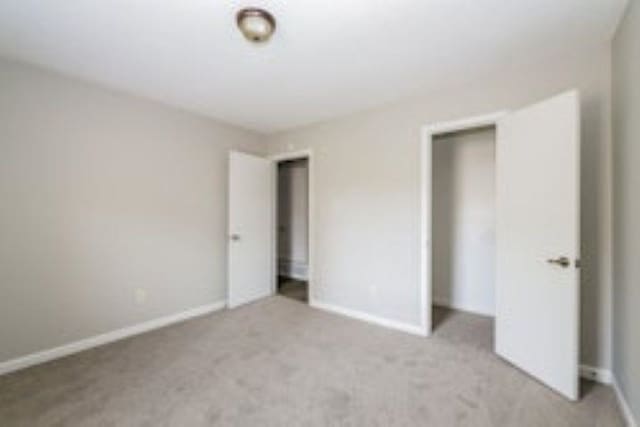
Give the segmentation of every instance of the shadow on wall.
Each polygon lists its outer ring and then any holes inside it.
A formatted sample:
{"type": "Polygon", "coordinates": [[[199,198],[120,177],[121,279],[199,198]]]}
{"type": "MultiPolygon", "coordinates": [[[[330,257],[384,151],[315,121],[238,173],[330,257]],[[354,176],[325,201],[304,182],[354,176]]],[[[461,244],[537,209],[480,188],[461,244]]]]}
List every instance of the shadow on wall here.
{"type": "MultiPolygon", "coordinates": [[[[592,330],[594,325],[603,325],[603,316],[610,316],[601,310],[609,304],[602,304],[603,300],[608,302],[611,298],[608,291],[611,278],[611,242],[603,241],[599,223],[603,215],[610,216],[609,208],[603,208],[607,194],[603,194],[602,184],[604,176],[608,171],[601,170],[600,158],[610,156],[605,145],[609,129],[602,119],[608,109],[607,104],[596,98],[581,93],[581,132],[582,136],[581,161],[581,279],[580,287],[581,295],[581,354],[597,355],[595,360],[581,360],[585,363],[606,368],[610,361],[610,354],[601,354],[610,347],[610,342],[602,342],[602,338],[609,335],[592,330]],[[599,129],[601,133],[598,137],[586,138],[585,135],[596,135],[599,129]],[[602,254],[609,254],[605,259],[602,254]],[[584,321],[588,315],[589,322],[584,321]]],[[[605,324],[609,325],[611,320],[606,320],[605,324]]]]}
{"type": "Polygon", "coordinates": [[[280,275],[301,280],[307,279],[308,260],[308,159],[298,159],[279,163],[278,168],[278,183],[277,218],[278,234],[277,238],[278,254],[278,271],[280,275]]]}

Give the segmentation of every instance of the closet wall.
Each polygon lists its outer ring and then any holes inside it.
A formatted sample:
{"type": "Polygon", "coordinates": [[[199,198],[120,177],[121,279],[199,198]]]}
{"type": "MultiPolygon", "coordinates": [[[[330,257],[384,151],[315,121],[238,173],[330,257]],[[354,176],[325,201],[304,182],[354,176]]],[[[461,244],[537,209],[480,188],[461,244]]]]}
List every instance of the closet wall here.
{"type": "Polygon", "coordinates": [[[433,294],[435,304],[488,315],[494,315],[495,249],[495,131],[493,127],[437,136],[433,142],[433,294]]]}

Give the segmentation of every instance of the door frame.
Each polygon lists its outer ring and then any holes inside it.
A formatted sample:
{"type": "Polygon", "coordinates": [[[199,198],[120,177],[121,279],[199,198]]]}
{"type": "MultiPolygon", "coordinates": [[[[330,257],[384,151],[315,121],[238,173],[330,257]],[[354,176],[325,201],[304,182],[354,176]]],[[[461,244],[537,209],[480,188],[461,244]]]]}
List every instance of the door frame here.
{"type": "MultiPolygon", "coordinates": [[[[433,301],[433,286],[431,278],[432,272],[432,257],[431,242],[429,238],[432,233],[432,161],[433,139],[434,135],[488,126],[497,126],[498,120],[509,113],[505,109],[496,112],[454,120],[431,123],[422,127],[421,132],[420,161],[420,286],[421,328],[425,336],[430,336],[432,332],[432,321],[431,308],[433,301]]],[[[496,137],[496,146],[499,141],[496,137]]]]}
{"type": "Polygon", "coordinates": [[[307,229],[307,254],[308,258],[307,263],[307,277],[308,305],[313,305],[314,261],[314,203],[315,199],[314,186],[314,172],[313,150],[309,149],[280,153],[268,156],[267,158],[272,161],[273,176],[272,183],[273,189],[272,218],[272,241],[273,265],[271,281],[272,293],[274,296],[277,292],[278,261],[277,244],[278,241],[277,224],[278,181],[277,183],[278,163],[292,160],[307,159],[307,198],[308,196],[307,229]]]}

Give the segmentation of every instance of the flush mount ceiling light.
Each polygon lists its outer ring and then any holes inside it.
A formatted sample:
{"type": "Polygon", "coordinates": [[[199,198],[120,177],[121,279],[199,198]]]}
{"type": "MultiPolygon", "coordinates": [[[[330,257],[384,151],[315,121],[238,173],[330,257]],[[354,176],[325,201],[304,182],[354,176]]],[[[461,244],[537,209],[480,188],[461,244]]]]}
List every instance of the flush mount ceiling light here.
{"type": "Polygon", "coordinates": [[[266,42],[271,36],[275,30],[276,25],[275,20],[271,14],[265,10],[257,8],[244,8],[239,11],[236,16],[236,19],[238,27],[248,41],[259,43],[266,42]]]}

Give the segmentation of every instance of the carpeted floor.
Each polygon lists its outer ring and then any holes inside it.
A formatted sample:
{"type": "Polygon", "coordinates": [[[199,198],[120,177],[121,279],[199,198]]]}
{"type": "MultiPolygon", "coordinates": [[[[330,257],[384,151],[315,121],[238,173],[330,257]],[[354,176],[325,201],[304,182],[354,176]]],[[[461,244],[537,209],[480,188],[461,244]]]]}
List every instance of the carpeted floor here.
{"type": "Polygon", "coordinates": [[[623,426],[611,388],[584,382],[582,400],[572,404],[490,353],[491,319],[438,309],[436,335],[429,340],[319,311],[278,295],[231,311],[225,311],[176,325],[16,373],[0,377],[0,426],[19,426],[399,426],[623,426]]]}
{"type": "Polygon", "coordinates": [[[278,277],[278,294],[283,296],[300,302],[307,303],[308,301],[308,286],[306,281],[302,281],[283,277],[278,277]]]}

